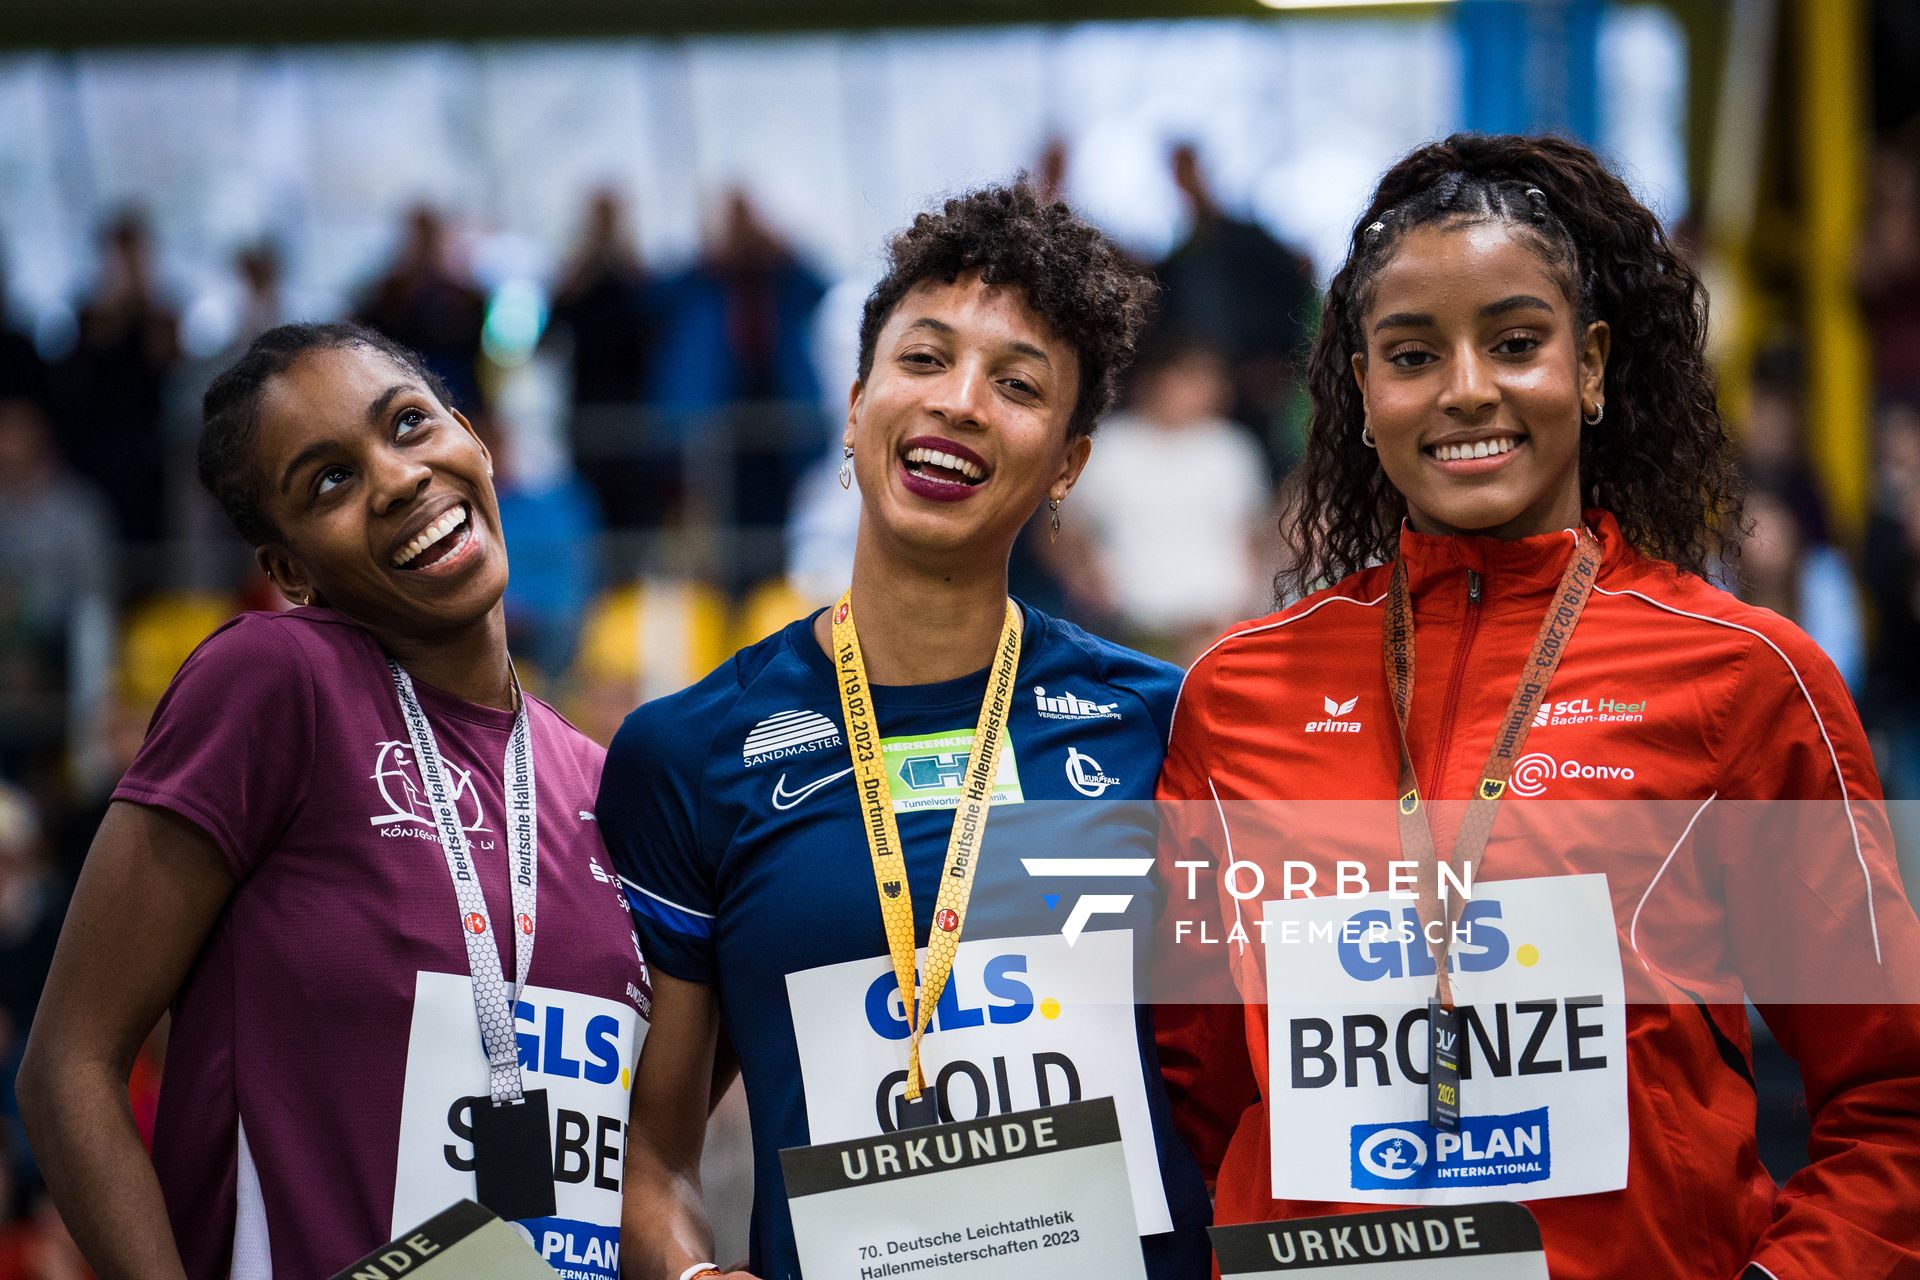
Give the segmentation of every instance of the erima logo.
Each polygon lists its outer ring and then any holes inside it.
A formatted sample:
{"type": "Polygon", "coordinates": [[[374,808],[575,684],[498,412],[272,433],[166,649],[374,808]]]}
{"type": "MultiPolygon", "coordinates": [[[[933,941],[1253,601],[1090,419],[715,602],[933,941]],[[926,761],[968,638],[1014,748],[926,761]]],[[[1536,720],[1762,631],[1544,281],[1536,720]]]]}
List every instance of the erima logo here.
{"type": "Polygon", "coordinates": [[[1633,780],[1637,775],[1632,767],[1588,764],[1573,760],[1561,761],[1544,753],[1535,752],[1522,756],[1515,764],[1507,787],[1514,795],[1531,798],[1544,794],[1550,782],[1557,780],[1607,781],[1620,780],[1633,780]]]}
{"type": "Polygon", "coordinates": [[[1550,1109],[1544,1107],[1508,1115],[1462,1116],[1458,1132],[1438,1131],[1420,1122],[1354,1125],[1351,1130],[1351,1184],[1356,1189],[1403,1189],[1457,1186],[1501,1186],[1542,1181],[1551,1175],[1550,1109]]]}
{"type": "Polygon", "coordinates": [[[1118,703],[1101,704],[1078,698],[1069,691],[1064,691],[1058,695],[1049,696],[1043,687],[1034,687],[1037,712],[1044,719],[1106,719],[1121,720],[1121,715],[1117,712],[1118,703]]]}
{"type": "MultiPolygon", "coordinates": [[[[1057,858],[1023,858],[1021,862],[1030,875],[1041,878],[1093,878],[1108,879],[1145,877],[1150,873],[1154,860],[1150,858],[1088,858],[1061,857],[1057,858]]],[[[1123,914],[1133,899],[1133,894],[1088,894],[1078,898],[1062,928],[1062,934],[1070,947],[1076,944],[1090,919],[1097,914],[1123,914]]],[[[1050,910],[1057,906],[1058,895],[1048,894],[1046,898],[1050,910]]]]}
{"type": "Polygon", "coordinates": [[[1304,727],[1307,733],[1358,733],[1362,731],[1362,722],[1357,720],[1349,721],[1342,718],[1353,712],[1357,705],[1358,695],[1343,702],[1338,702],[1330,697],[1323,697],[1323,708],[1328,718],[1306,723],[1304,727]]]}
{"type": "Polygon", "coordinates": [[[790,710],[761,720],[746,736],[742,748],[743,764],[749,767],[763,762],[811,753],[828,747],[842,745],[839,727],[824,715],[810,710],[790,710]]]}

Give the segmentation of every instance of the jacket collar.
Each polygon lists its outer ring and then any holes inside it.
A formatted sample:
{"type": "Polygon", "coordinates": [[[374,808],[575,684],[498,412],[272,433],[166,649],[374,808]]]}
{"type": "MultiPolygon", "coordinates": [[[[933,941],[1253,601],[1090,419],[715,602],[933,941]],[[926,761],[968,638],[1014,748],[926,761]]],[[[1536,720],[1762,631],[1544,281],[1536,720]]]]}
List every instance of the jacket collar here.
{"type": "MultiPolygon", "coordinates": [[[[1551,598],[1575,546],[1573,529],[1511,540],[1469,535],[1439,535],[1419,533],[1403,522],[1398,553],[1407,566],[1409,586],[1417,606],[1429,603],[1424,597],[1440,594],[1430,602],[1444,607],[1464,599],[1464,578],[1469,570],[1481,575],[1483,603],[1499,609],[1522,604],[1538,608],[1551,598]]],[[[1618,565],[1628,550],[1615,517],[1601,509],[1588,509],[1582,514],[1587,528],[1600,540],[1603,554],[1601,575],[1618,565]]]]}

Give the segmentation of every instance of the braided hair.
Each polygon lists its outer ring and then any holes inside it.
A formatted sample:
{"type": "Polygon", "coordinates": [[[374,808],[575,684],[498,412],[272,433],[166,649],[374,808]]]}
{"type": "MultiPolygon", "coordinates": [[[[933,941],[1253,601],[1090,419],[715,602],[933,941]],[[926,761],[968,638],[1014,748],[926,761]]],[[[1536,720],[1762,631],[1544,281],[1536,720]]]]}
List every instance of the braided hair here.
{"type": "Polygon", "coordinates": [[[1735,550],[1726,535],[1739,525],[1740,488],[1704,350],[1707,298],[1697,274],[1673,248],[1657,220],[1591,151],[1571,141],[1547,137],[1457,134],[1409,153],[1385,173],[1351,234],[1348,258],[1330,282],[1308,368],[1312,408],[1297,503],[1286,530],[1298,555],[1275,582],[1283,596],[1295,596],[1394,556],[1406,505],[1363,440],[1364,406],[1350,358],[1365,349],[1363,324],[1380,273],[1408,232],[1417,227],[1504,223],[1551,268],[1583,328],[1599,319],[1611,326],[1604,424],[1582,430],[1579,457],[1582,500],[1612,513],[1632,546],[1695,574],[1735,550]]]}

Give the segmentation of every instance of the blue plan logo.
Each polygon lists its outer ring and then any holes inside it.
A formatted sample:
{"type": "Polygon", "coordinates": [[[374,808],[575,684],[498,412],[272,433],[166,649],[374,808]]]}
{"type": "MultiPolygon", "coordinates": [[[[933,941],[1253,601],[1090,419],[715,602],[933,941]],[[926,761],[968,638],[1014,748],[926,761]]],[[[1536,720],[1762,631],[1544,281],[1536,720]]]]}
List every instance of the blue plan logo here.
{"type": "Polygon", "coordinates": [[[1550,1111],[1544,1107],[1522,1112],[1489,1116],[1462,1116],[1458,1133],[1437,1130],[1423,1122],[1353,1125],[1351,1132],[1351,1186],[1367,1190],[1408,1190],[1447,1186],[1502,1186],[1542,1181],[1551,1174],[1550,1111]]]}

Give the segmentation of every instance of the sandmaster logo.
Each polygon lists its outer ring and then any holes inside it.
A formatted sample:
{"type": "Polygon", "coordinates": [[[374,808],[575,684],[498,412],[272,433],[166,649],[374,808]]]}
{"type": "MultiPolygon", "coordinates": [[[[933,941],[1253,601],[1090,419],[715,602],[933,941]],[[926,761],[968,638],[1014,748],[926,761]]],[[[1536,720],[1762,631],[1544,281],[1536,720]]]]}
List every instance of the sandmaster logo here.
{"type": "Polygon", "coordinates": [[[1423,1122],[1354,1125],[1351,1130],[1351,1184],[1357,1190],[1406,1190],[1450,1186],[1508,1185],[1546,1180],[1551,1174],[1550,1111],[1544,1107],[1506,1115],[1462,1116],[1458,1132],[1440,1131],[1423,1122]]]}

